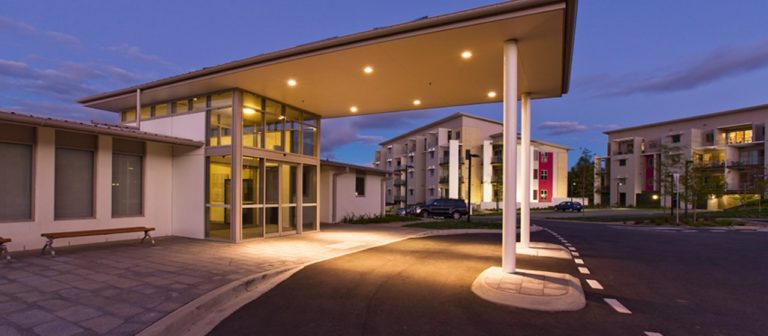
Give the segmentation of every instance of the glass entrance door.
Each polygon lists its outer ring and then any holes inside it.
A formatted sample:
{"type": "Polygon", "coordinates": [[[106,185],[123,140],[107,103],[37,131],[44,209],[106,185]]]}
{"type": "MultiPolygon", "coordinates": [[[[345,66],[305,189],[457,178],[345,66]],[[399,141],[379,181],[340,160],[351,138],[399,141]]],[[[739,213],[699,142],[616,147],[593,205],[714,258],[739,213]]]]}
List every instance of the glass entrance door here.
{"type": "Polygon", "coordinates": [[[266,235],[276,235],[296,232],[297,228],[297,192],[298,166],[295,164],[280,162],[266,160],[264,166],[265,174],[264,183],[265,187],[264,208],[264,226],[266,235]]]}

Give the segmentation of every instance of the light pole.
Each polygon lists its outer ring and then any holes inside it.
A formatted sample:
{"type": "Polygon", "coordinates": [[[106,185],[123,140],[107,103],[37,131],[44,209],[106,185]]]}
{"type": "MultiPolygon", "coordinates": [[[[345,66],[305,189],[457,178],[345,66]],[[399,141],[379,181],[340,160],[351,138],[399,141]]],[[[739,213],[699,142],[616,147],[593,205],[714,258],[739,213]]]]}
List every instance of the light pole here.
{"type": "Polygon", "coordinates": [[[679,191],[680,185],[679,186],[680,180],[680,174],[678,173],[674,173],[673,175],[675,192],[676,198],[676,208],[675,212],[676,216],[676,224],[680,225],[679,224],[679,218],[680,196],[680,189],[679,191]]]}
{"type": "Polygon", "coordinates": [[[465,159],[468,164],[468,178],[467,201],[468,209],[467,218],[467,222],[470,222],[472,210],[471,205],[471,191],[472,169],[472,163],[471,159],[479,157],[480,156],[476,154],[472,154],[468,148],[465,152],[465,159]]]}
{"type": "MultiPolygon", "coordinates": [[[[689,173],[689,166],[694,162],[691,160],[686,160],[685,163],[684,187],[685,187],[684,195],[685,203],[684,207],[685,211],[684,217],[688,219],[688,205],[689,201],[688,196],[688,188],[691,184],[689,178],[690,180],[689,173]]],[[[695,208],[691,210],[695,211],[695,208]]]]}

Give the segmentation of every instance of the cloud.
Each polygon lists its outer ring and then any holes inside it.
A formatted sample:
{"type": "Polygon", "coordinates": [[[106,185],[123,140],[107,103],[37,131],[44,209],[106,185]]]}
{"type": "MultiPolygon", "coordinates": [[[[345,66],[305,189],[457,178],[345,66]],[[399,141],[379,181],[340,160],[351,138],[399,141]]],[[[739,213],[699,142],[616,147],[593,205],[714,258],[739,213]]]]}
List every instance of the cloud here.
{"type": "Polygon", "coordinates": [[[132,59],[145,62],[155,63],[167,65],[172,65],[171,63],[164,60],[161,57],[143,52],[139,47],[123,43],[119,45],[105,48],[108,50],[132,59]]]}
{"type": "Polygon", "coordinates": [[[342,146],[356,143],[358,144],[377,145],[386,139],[382,136],[370,134],[383,130],[391,130],[395,128],[405,131],[421,126],[427,122],[442,116],[446,116],[445,112],[435,110],[415,111],[387,113],[330,119],[324,119],[322,122],[322,150],[321,157],[334,159],[336,149],[342,146]]]}
{"type": "Polygon", "coordinates": [[[63,44],[74,45],[79,45],[81,44],[80,40],[72,35],[56,31],[50,31],[42,30],[31,25],[2,16],[0,16],[0,29],[4,29],[21,35],[41,37],[63,44]]]}
{"type": "Polygon", "coordinates": [[[538,127],[539,130],[545,131],[547,135],[562,135],[566,134],[584,132],[592,130],[602,131],[619,128],[621,126],[614,124],[595,124],[588,126],[576,121],[546,121],[541,123],[538,127]]]}
{"type": "Polygon", "coordinates": [[[77,98],[103,91],[103,87],[115,84],[127,84],[142,80],[141,76],[117,67],[91,63],[59,62],[57,67],[48,69],[36,68],[26,63],[17,61],[0,59],[0,80],[5,86],[26,92],[34,92],[50,98],[56,98],[63,101],[70,102],[77,98]]]}
{"type": "Polygon", "coordinates": [[[593,90],[609,96],[624,95],[643,93],[661,93],[683,91],[693,89],[727,78],[743,74],[766,67],[768,67],[768,39],[738,46],[721,47],[701,56],[686,60],[680,64],[671,65],[654,71],[636,72],[616,75],[601,74],[582,78],[576,81],[576,88],[580,85],[589,90],[593,90]]]}
{"type": "Polygon", "coordinates": [[[546,121],[541,123],[537,128],[541,130],[547,131],[547,134],[553,135],[557,135],[587,131],[590,128],[575,121],[546,121]]]}
{"type": "Polygon", "coordinates": [[[117,113],[102,111],[81,106],[73,102],[56,102],[11,98],[10,104],[0,107],[0,110],[7,110],[36,115],[42,115],[54,117],[60,119],[74,120],[86,122],[90,121],[107,122],[115,123],[118,122],[117,113]]]}

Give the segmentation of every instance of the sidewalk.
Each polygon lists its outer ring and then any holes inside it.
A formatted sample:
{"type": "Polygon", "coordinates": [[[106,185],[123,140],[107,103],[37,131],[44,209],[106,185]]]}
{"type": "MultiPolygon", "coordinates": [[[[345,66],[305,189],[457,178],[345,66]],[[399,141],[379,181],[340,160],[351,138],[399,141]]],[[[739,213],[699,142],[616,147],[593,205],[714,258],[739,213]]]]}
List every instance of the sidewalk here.
{"type": "Polygon", "coordinates": [[[217,288],[252,274],[337,256],[352,250],[384,244],[427,230],[386,225],[327,225],[321,232],[251,241],[237,244],[173,237],[159,238],[156,247],[143,246],[134,241],[117,242],[57,249],[58,257],[43,257],[30,253],[24,255],[14,254],[14,263],[0,265],[0,335],[116,335],[133,335],[191,301],[217,288]]]}

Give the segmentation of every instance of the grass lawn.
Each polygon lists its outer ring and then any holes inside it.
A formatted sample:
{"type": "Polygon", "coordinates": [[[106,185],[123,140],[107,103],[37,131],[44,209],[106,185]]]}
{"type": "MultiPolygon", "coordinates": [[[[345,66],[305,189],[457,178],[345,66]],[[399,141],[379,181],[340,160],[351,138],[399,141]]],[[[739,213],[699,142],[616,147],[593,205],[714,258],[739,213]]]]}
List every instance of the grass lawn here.
{"type": "Polygon", "coordinates": [[[502,222],[468,222],[465,220],[440,220],[438,221],[425,221],[404,225],[406,227],[414,227],[430,229],[498,229],[502,229],[502,222]]]}
{"type": "Polygon", "coordinates": [[[419,220],[418,218],[406,216],[392,215],[384,215],[386,216],[363,217],[356,218],[352,219],[348,219],[343,221],[344,223],[353,224],[359,224],[363,225],[370,224],[377,224],[397,222],[406,222],[419,220]]]}

